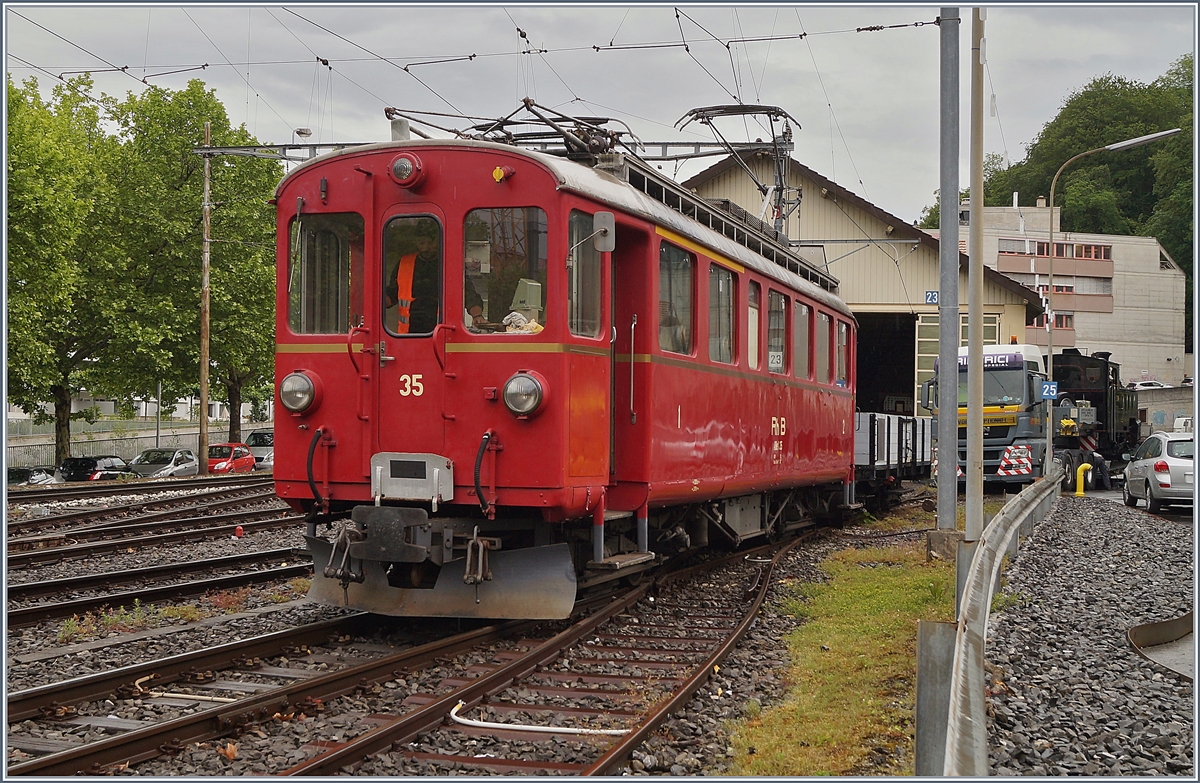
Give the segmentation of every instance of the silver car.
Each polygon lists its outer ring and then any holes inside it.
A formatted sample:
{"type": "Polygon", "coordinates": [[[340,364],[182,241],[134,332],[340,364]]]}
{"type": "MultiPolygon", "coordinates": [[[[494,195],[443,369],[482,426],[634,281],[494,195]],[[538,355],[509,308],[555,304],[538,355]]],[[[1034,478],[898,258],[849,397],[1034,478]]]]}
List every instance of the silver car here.
{"type": "Polygon", "coordinates": [[[143,477],[193,476],[199,473],[199,463],[193,452],[187,449],[155,448],[143,451],[128,464],[127,469],[143,477]]]}
{"type": "Polygon", "coordinates": [[[1130,463],[1126,466],[1123,493],[1124,504],[1134,508],[1140,499],[1145,499],[1151,513],[1157,513],[1166,505],[1178,503],[1192,504],[1194,483],[1194,435],[1189,432],[1158,432],[1150,435],[1132,455],[1122,455],[1130,463]]]}
{"type": "Polygon", "coordinates": [[[273,470],[273,429],[261,429],[249,433],[244,441],[255,458],[255,470],[273,470]]]}

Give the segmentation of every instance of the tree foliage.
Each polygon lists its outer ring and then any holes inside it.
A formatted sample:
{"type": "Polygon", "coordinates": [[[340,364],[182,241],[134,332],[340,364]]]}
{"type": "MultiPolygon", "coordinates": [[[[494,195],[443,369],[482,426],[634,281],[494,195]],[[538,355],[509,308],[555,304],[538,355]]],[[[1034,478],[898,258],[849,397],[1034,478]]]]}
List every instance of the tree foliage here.
{"type": "MultiPolygon", "coordinates": [[[[197,79],[179,92],[153,87],[120,101],[104,95],[98,102],[87,97],[91,82],[85,76],[55,89],[50,102],[41,100],[35,79],[16,87],[9,78],[8,112],[9,240],[9,384],[11,400],[32,412],[52,402],[56,424],[56,460],[69,456],[70,399],[82,390],[128,402],[134,397],[154,398],[159,381],[168,400],[197,390],[198,360],[203,158],[192,151],[204,142],[203,125],[211,122],[213,145],[250,145],[256,142],[243,128],[232,129],[220,100],[197,79]]],[[[278,164],[266,159],[214,159],[212,193],[214,203],[212,270],[212,373],[222,397],[260,396],[273,374],[271,337],[273,333],[273,216],[267,204],[280,175],[278,164]]]]}
{"type": "MultiPolygon", "coordinates": [[[[1010,205],[1013,191],[1018,192],[1020,205],[1033,206],[1038,196],[1048,196],[1054,175],[1064,163],[1077,154],[1124,140],[1177,127],[1184,132],[1153,144],[1112,152],[1097,152],[1074,163],[1059,178],[1054,201],[1061,209],[1061,227],[1063,231],[1154,236],[1187,276],[1187,309],[1191,312],[1193,234],[1193,54],[1180,57],[1163,75],[1149,85],[1109,73],[1098,77],[1067,97],[1058,113],[1027,147],[1025,159],[1008,167],[997,167],[985,176],[985,203],[990,206],[1010,205]]],[[[1185,319],[1187,350],[1192,351],[1191,319],[1185,319]]],[[[930,215],[937,216],[936,206],[925,208],[920,225],[925,226],[930,215]]]]}

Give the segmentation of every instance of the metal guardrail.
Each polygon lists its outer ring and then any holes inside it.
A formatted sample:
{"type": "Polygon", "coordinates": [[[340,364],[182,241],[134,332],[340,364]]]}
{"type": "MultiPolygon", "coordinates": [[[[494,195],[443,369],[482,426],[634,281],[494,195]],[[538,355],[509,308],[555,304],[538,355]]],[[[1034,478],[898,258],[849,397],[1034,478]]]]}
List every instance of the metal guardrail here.
{"type": "Polygon", "coordinates": [[[1043,520],[1059,494],[1063,474],[1061,464],[1056,461],[1049,475],[1029,486],[1006,504],[984,531],[971,562],[958,619],[952,669],[943,774],[947,776],[988,776],[988,767],[984,653],[988,617],[993,593],[1005,553],[1016,553],[1014,538],[1019,530],[1028,536],[1036,523],[1043,520]]]}

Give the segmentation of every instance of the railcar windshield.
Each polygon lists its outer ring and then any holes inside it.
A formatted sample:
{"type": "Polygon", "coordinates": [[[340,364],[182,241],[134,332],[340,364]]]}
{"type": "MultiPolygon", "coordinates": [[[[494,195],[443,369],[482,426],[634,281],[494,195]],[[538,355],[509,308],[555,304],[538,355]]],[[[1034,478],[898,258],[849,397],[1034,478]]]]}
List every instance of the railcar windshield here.
{"type": "Polygon", "coordinates": [[[537,334],[545,326],[547,315],[547,215],[537,207],[476,209],[467,214],[464,227],[464,304],[463,322],[468,331],[475,333],[537,334]]]}
{"type": "Polygon", "coordinates": [[[292,220],[289,242],[288,297],[288,325],[292,332],[298,334],[344,334],[351,326],[360,323],[363,311],[363,245],[364,221],[360,215],[352,213],[300,214],[292,220]]]}
{"type": "Polygon", "coordinates": [[[426,216],[404,216],[391,219],[385,227],[383,245],[383,262],[384,321],[387,331],[394,335],[429,335],[441,320],[442,306],[442,261],[443,247],[441,226],[436,219],[426,216]]]}

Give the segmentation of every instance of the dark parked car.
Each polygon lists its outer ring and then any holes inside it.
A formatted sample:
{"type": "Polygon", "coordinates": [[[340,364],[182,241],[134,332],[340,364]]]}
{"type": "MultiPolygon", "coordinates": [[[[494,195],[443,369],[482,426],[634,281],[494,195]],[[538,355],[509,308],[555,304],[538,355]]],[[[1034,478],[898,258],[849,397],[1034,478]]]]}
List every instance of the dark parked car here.
{"type": "Polygon", "coordinates": [[[193,476],[199,473],[199,463],[194,453],[189,449],[155,448],[143,451],[129,463],[128,469],[144,477],[193,476]]]}
{"type": "Polygon", "coordinates": [[[105,455],[94,457],[76,457],[65,459],[56,472],[56,478],[66,481],[102,480],[116,478],[118,473],[127,472],[127,465],[123,459],[114,455],[105,455]]]}
{"type": "Polygon", "coordinates": [[[7,486],[17,486],[36,485],[54,483],[54,467],[8,467],[7,472],[7,486]]]}

